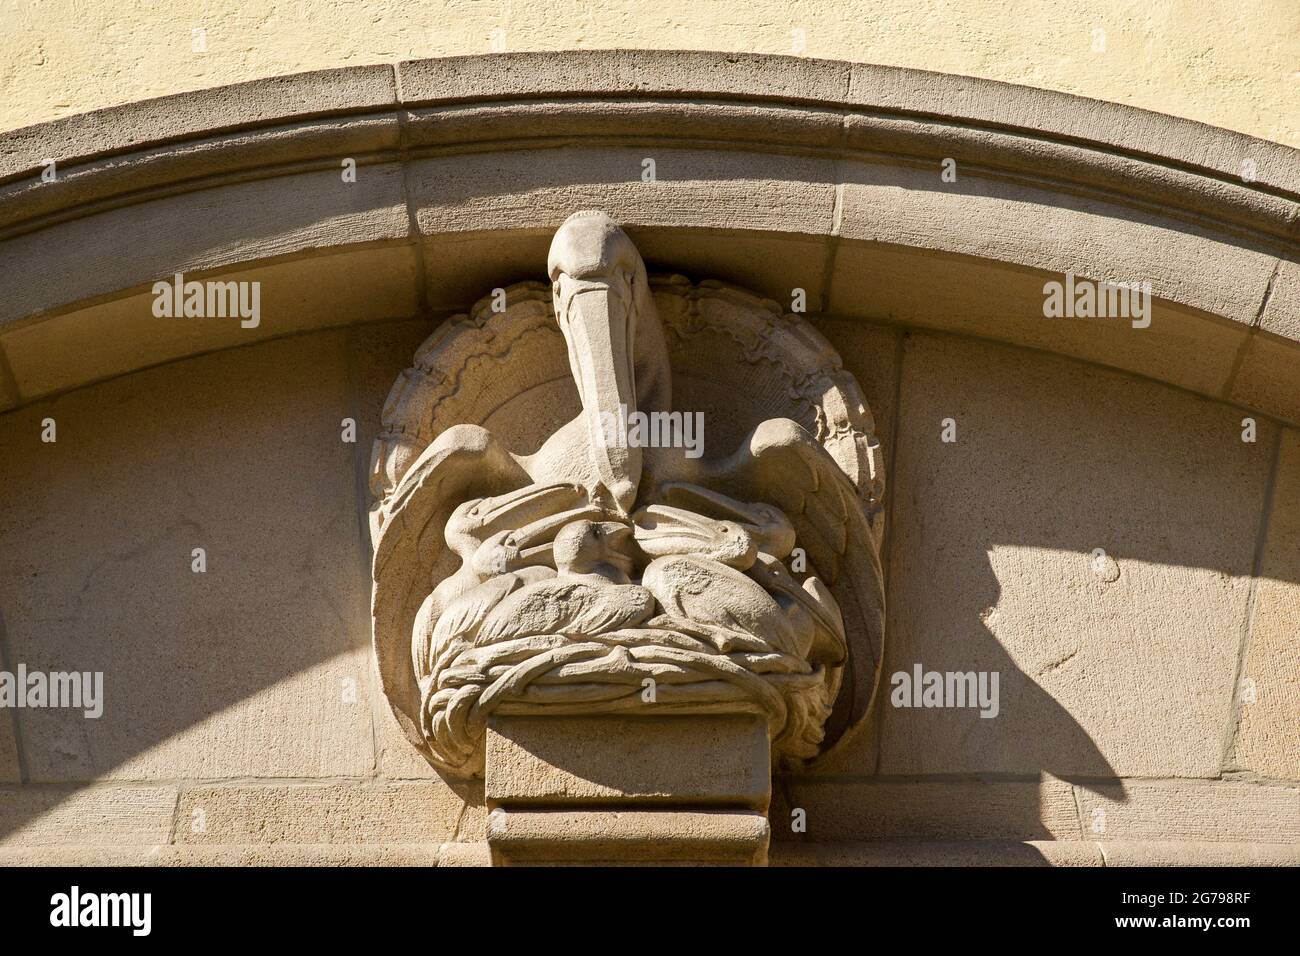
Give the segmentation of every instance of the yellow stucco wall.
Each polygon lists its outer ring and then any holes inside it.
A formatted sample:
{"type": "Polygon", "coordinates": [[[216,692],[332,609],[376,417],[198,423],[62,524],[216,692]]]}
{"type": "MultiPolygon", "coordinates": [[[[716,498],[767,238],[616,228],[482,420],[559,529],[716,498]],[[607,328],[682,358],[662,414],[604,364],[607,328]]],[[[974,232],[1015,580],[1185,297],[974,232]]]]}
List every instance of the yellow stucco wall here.
{"type": "Polygon", "coordinates": [[[465,53],[586,48],[669,48],[786,53],[923,68],[1059,90],[1170,113],[1300,147],[1300,2],[1293,0],[779,0],[357,0],[0,0],[0,130],[135,100],[297,71],[465,53]]]}

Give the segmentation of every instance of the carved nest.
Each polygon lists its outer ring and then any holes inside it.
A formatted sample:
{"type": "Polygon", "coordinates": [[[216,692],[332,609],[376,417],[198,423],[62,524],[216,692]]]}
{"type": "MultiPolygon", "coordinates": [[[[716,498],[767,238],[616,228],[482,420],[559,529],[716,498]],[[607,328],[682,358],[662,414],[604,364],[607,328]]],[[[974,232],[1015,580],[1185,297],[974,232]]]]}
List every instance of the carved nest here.
{"type": "MultiPolygon", "coordinates": [[[[776,758],[790,762],[816,756],[834,692],[827,669],[770,648],[723,651],[708,637],[696,636],[664,619],[653,619],[643,628],[621,629],[593,636],[537,635],[480,647],[465,643],[449,648],[442,663],[428,680],[423,696],[422,727],[442,769],[459,774],[482,773],[482,739],[489,715],[525,714],[730,713],[755,713],[768,717],[776,758]]],[[[698,634],[708,630],[686,625],[698,634]]]]}

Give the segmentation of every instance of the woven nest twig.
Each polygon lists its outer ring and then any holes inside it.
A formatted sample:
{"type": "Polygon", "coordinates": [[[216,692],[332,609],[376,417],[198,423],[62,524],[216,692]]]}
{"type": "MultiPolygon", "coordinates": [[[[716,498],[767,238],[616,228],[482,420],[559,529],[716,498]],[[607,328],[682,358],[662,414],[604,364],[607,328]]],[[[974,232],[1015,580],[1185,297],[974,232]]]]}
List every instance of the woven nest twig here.
{"type": "Polygon", "coordinates": [[[423,681],[422,730],[442,769],[462,773],[481,770],[484,733],[489,717],[498,712],[596,713],[673,711],[714,712],[746,710],[767,715],[776,759],[793,762],[815,756],[834,689],[826,669],[773,649],[751,635],[731,635],[723,650],[678,628],[640,627],[593,635],[540,634],[483,646],[456,639],[440,652],[431,673],[423,681]],[[646,678],[654,682],[653,704],[643,698],[646,678]],[[735,642],[750,646],[734,650],[735,642]]]}

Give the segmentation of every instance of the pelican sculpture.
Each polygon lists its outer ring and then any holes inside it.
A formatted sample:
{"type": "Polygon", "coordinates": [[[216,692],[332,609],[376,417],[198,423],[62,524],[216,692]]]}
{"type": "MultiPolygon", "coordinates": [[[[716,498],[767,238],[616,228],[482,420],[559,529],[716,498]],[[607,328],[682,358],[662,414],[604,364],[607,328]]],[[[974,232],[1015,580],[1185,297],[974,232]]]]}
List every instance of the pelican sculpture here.
{"type": "Polygon", "coordinates": [[[375,632],[410,621],[411,674],[389,678],[389,695],[418,693],[420,705],[397,711],[435,766],[455,774],[481,771],[481,730],[495,708],[563,706],[566,710],[625,711],[640,706],[643,681],[661,682],[665,699],[679,706],[732,707],[768,715],[777,757],[795,761],[816,755],[845,668],[854,669],[841,603],[852,613],[878,615],[883,606],[876,543],[854,486],[832,456],[802,427],[788,418],[763,421],[729,456],[689,458],[682,448],[643,448],[608,427],[638,411],[671,411],[671,367],[642,259],[627,235],[604,213],[589,211],[573,214],[557,231],[548,259],[555,319],[563,336],[581,410],[529,456],[515,455],[483,427],[460,424],[441,433],[411,464],[384,505],[375,556],[375,632]],[[459,560],[459,568],[423,586],[410,573],[416,551],[437,548],[459,560]],[[808,567],[796,573],[788,560],[798,547],[808,567]],[[411,592],[423,593],[412,618],[411,592]]]}

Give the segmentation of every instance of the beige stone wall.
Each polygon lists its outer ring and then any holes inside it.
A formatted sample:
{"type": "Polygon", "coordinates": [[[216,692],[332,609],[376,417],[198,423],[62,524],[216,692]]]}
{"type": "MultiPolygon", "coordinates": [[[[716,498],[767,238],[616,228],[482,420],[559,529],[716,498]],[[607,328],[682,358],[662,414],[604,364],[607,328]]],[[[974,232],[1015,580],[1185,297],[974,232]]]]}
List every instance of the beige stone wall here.
{"type": "MultiPolygon", "coordinates": [[[[1295,630],[1300,599],[1300,434],[1262,422],[1257,444],[1240,441],[1240,410],[1123,373],[973,338],[844,320],[819,321],[872,402],[891,464],[890,626],[885,673],[907,668],[999,670],[1002,715],[986,721],[967,711],[877,709],[876,732],[858,735],[812,772],[779,778],[772,815],[776,861],[920,862],[949,859],[1074,863],[1293,859],[1300,836],[1295,630]],[[807,835],[789,833],[790,808],[808,811],[807,835]],[[939,442],[940,419],[958,420],[958,443],[939,442]],[[1233,692],[1244,676],[1254,681],[1253,701],[1233,692]],[[1112,561],[1097,571],[1091,552],[1100,546],[1112,561]]],[[[369,659],[365,520],[367,452],[384,395],[431,323],[412,319],[295,336],[177,362],[87,387],[0,416],[0,602],[10,660],[105,671],[107,708],[98,722],[59,709],[0,713],[0,860],[433,862],[442,843],[483,839],[482,787],[444,784],[402,738],[373,680],[369,659]],[[338,423],[349,415],[362,424],[356,446],[341,443],[338,423]],[[58,444],[39,443],[39,422],[48,415],[61,423],[58,444]],[[205,546],[209,571],[192,573],[189,553],[205,546]]]]}
{"type": "Polygon", "coordinates": [[[1264,424],[1257,443],[1242,443],[1241,410],[1109,370],[960,337],[825,320],[821,325],[884,414],[894,494],[889,535],[889,624],[884,675],[923,664],[927,670],[998,670],[1004,710],[993,720],[969,710],[895,709],[882,697],[876,712],[879,733],[861,736],[808,776],[785,780],[784,805],[809,810],[809,841],[1018,839],[1095,842],[1099,853],[1125,853],[1132,841],[1292,843],[1300,838],[1300,764],[1295,729],[1300,721],[1296,635],[1300,580],[1296,573],[1297,431],[1264,424]],[[957,443],[940,442],[941,420],[957,421],[957,443]]]}
{"type": "Polygon", "coordinates": [[[514,51],[608,48],[697,49],[789,54],[914,67],[1065,91],[1180,116],[1300,146],[1300,7],[1289,0],[1243,0],[1231,4],[1196,0],[1075,0],[1066,4],[1010,0],[726,0],[703,3],[693,0],[503,0],[491,4],[458,0],[260,0],[212,5],[195,0],[113,3],[73,0],[9,0],[0,6],[0,129],[10,129],[134,100],[299,71],[506,49],[514,51]],[[194,51],[194,30],[204,30],[204,51],[194,51]]]}
{"type": "MultiPolygon", "coordinates": [[[[817,320],[869,397],[889,465],[887,682],[897,669],[997,670],[1002,714],[986,721],[969,711],[892,710],[883,694],[869,726],[808,772],[777,779],[772,814],[775,862],[1295,862],[1300,841],[1300,456],[1293,344],[1245,332],[1294,336],[1295,262],[1203,236],[1123,198],[1057,202],[1061,193],[1016,182],[962,192],[960,222],[910,168],[874,180],[875,164],[728,153],[736,183],[716,175],[717,157],[664,148],[655,155],[677,162],[674,206],[690,229],[645,240],[647,259],[780,295],[796,284],[836,317],[817,320]],[[1084,252],[1103,276],[1140,267],[1181,310],[1157,302],[1159,333],[1141,338],[1044,326],[1036,319],[1042,274],[1071,268],[1084,252]],[[1245,414],[1259,418],[1257,442],[1240,440],[1245,414]],[[789,832],[792,809],[807,811],[808,833],[789,832]],[[942,419],[957,421],[958,442],[939,442],[942,419]],[[931,290],[920,306],[898,277],[931,290]],[[745,232],[730,245],[705,229],[745,232]]],[[[549,226],[577,203],[623,204],[652,226],[664,201],[629,198],[582,163],[636,170],[641,151],[565,159],[555,185],[528,152],[473,166],[462,155],[371,167],[346,201],[316,186],[337,168],[210,184],[194,208],[183,195],[107,206],[86,227],[77,219],[7,238],[19,276],[6,286],[0,436],[0,664],[104,670],[108,703],[99,722],[63,710],[0,711],[0,862],[447,862],[484,833],[483,786],[444,783],[403,739],[375,682],[370,648],[367,459],[384,396],[444,308],[462,308],[503,276],[535,278],[549,226]],[[280,320],[255,334],[156,330],[141,282],[182,260],[212,270],[278,254],[250,268],[280,320]],[[342,418],[360,423],[355,445],[339,441],[342,418]],[[59,422],[59,443],[39,441],[45,417],[59,422]],[[207,550],[208,572],[191,572],[192,548],[207,550]],[[175,224],[220,220],[216,234],[175,224]]],[[[198,4],[16,3],[0,4],[0,130],[119,103],[301,70],[481,51],[648,47],[769,51],[905,65],[1085,94],[1300,145],[1300,6],[1280,0],[1209,4],[962,2],[744,3],[260,3],[217,14],[198,4]]],[[[1198,160],[1236,173],[1235,153],[1198,160]]]]}
{"type": "Polygon", "coordinates": [[[0,729],[0,843],[6,847],[112,846],[121,854],[172,844],[355,844],[351,858],[362,859],[368,844],[436,846],[474,828],[463,797],[481,806],[481,789],[455,792],[412,753],[373,682],[369,645],[369,582],[365,479],[373,423],[392,380],[429,329],[423,321],[276,340],[128,376],[5,416],[0,427],[0,473],[6,501],[0,521],[0,573],[7,656],[35,668],[103,670],[107,704],[98,721],[69,710],[5,710],[0,729]],[[32,426],[48,415],[62,423],[57,444],[34,445],[32,426]],[[363,424],[356,446],[340,441],[340,421],[350,415],[363,424]],[[191,571],[192,548],[206,548],[208,571],[191,571]]]}

